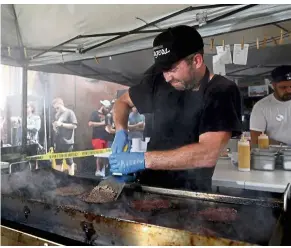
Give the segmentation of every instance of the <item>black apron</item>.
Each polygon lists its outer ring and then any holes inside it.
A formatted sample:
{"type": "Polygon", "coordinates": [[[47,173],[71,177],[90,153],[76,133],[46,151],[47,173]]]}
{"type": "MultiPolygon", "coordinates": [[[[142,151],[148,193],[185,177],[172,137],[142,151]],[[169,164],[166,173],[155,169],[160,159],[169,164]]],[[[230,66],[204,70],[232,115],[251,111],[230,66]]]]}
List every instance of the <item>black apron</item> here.
{"type": "MultiPolygon", "coordinates": [[[[203,99],[206,86],[211,83],[209,70],[207,68],[201,83],[199,90],[195,91],[190,90],[184,91],[179,91],[173,88],[170,84],[166,83],[159,85],[155,95],[154,103],[153,124],[153,131],[150,142],[148,144],[148,151],[153,151],[174,149],[188,144],[197,143],[199,140],[199,132],[200,120],[204,106],[204,101],[203,99]]],[[[211,183],[214,167],[212,168],[202,168],[186,170],[177,170],[173,171],[159,170],[147,170],[137,173],[137,181],[142,184],[151,186],[175,189],[183,189],[197,191],[211,191],[211,183]]]]}

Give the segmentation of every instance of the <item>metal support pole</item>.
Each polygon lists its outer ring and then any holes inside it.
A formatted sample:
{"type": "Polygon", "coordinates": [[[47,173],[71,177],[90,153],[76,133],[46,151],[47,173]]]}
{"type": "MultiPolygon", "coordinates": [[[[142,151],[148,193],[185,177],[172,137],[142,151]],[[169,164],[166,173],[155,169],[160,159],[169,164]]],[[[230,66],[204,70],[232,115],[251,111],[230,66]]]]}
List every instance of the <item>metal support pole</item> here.
{"type": "Polygon", "coordinates": [[[46,153],[48,152],[47,145],[47,115],[46,111],[47,113],[46,102],[46,83],[44,86],[44,92],[43,103],[44,119],[44,142],[43,140],[44,144],[43,142],[44,146],[44,149],[46,153]]]}
{"type": "Polygon", "coordinates": [[[27,68],[26,64],[23,68],[22,75],[22,147],[23,151],[26,151],[27,141],[27,68]]]}
{"type": "Polygon", "coordinates": [[[53,146],[53,138],[52,125],[52,121],[51,104],[51,83],[50,76],[48,76],[46,82],[45,80],[46,88],[46,96],[45,94],[47,104],[48,114],[48,149],[53,146]]]}

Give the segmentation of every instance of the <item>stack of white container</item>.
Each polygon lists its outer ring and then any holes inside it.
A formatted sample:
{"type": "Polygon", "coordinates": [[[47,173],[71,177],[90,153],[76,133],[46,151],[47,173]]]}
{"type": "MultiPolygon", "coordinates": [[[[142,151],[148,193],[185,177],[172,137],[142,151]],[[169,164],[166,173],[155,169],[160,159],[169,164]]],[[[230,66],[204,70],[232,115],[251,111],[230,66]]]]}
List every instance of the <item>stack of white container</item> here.
{"type": "Polygon", "coordinates": [[[151,138],[147,137],[146,136],[145,141],[141,141],[143,140],[140,138],[133,138],[132,141],[131,148],[131,152],[146,152],[147,150],[147,145],[150,140],[150,139],[151,138]]]}

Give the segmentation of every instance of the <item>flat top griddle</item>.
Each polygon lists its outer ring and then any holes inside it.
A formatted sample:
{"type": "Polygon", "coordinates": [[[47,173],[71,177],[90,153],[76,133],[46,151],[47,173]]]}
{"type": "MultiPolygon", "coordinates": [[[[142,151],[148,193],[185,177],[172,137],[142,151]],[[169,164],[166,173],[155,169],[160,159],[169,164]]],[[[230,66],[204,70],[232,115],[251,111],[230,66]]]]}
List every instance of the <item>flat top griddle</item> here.
{"type": "Polygon", "coordinates": [[[99,215],[120,219],[151,224],[178,229],[185,230],[196,233],[198,227],[206,228],[214,232],[216,236],[234,240],[238,240],[256,244],[267,245],[280,215],[281,211],[280,205],[275,204],[271,207],[266,207],[255,205],[246,205],[240,204],[215,202],[210,199],[196,199],[145,192],[139,187],[126,187],[117,201],[109,203],[99,204],[93,204],[82,202],[78,196],[58,196],[55,192],[56,188],[72,185],[82,185],[86,191],[90,191],[94,186],[98,185],[98,181],[91,180],[72,177],[56,171],[46,169],[32,172],[28,171],[20,172],[9,175],[2,175],[2,201],[7,197],[15,197],[39,202],[43,202],[71,210],[77,210],[99,215]],[[208,208],[217,208],[223,207],[235,209],[237,212],[237,217],[235,221],[225,222],[219,222],[209,221],[197,217],[197,213],[208,208]],[[170,202],[170,207],[165,209],[153,209],[150,211],[138,211],[133,207],[132,202],[142,200],[148,201],[157,200],[165,200],[170,202]]]}

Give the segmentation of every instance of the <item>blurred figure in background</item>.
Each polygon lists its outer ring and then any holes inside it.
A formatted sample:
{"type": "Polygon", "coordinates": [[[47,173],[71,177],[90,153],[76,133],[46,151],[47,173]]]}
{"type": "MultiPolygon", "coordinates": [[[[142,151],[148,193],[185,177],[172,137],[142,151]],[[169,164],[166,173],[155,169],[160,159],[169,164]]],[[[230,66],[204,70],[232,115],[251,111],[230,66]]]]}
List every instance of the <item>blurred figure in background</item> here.
{"type": "MultiPolygon", "coordinates": [[[[110,148],[113,139],[113,135],[107,130],[105,129],[110,128],[110,123],[112,118],[110,113],[112,109],[112,105],[110,101],[109,100],[99,101],[102,105],[100,109],[98,111],[94,111],[91,115],[90,121],[88,122],[88,126],[93,128],[92,139],[92,143],[93,149],[101,149],[110,148]]],[[[96,161],[96,169],[95,176],[105,176],[105,165],[104,163],[105,159],[103,158],[97,158],[96,161]]]]}
{"type": "MultiPolygon", "coordinates": [[[[53,129],[55,132],[55,153],[69,152],[73,151],[74,139],[74,131],[77,127],[77,119],[75,114],[72,110],[65,107],[62,98],[55,98],[52,103],[53,107],[56,111],[55,120],[53,123],[53,129]]],[[[72,158],[67,158],[66,162],[69,168],[69,174],[74,175],[75,166],[74,162],[72,158]]],[[[62,171],[62,160],[56,160],[57,164],[58,170],[62,171]]]]}
{"type": "Polygon", "coordinates": [[[109,101],[107,100],[103,101],[100,102],[104,105],[102,108],[102,114],[104,115],[105,123],[105,130],[107,133],[107,142],[108,148],[111,148],[112,143],[114,138],[115,130],[115,128],[113,118],[113,108],[115,101],[116,100],[112,100],[109,106],[109,101]]]}
{"type": "Polygon", "coordinates": [[[0,133],[1,137],[0,135],[1,141],[1,147],[3,147],[3,145],[7,144],[8,140],[7,124],[5,116],[5,114],[4,110],[0,109],[0,133]]]}
{"type": "Polygon", "coordinates": [[[30,143],[38,143],[39,141],[39,131],[41,127],[41,120],[40,116],[35,114],[35,105],[32,103],[28,103],[27,106],[27,142],[30,143]]]}
{"type": "Polygon", "coordinates": [[[128,137],[131,142],[133,138],[136,138],[143,139],[143,133],[145,126],[145,116],[140,114],[139,113],[136,107],[134,107],[133,106],[132,111],[129,116],[128,127],[129,132],[128,137]]]}
{"type": "Polygon", "coordinates": [[[115,131],[115,127],[113,117],[113,108],[115,101],[114,99],[111,103],[111,108],[110,112],[105,115],[105,122],[106,126],[105,127],[105,132],[106,130],[108,137],[107,135],[108,143],[108,147],[111,148],[114,139],[115,131]]]}

